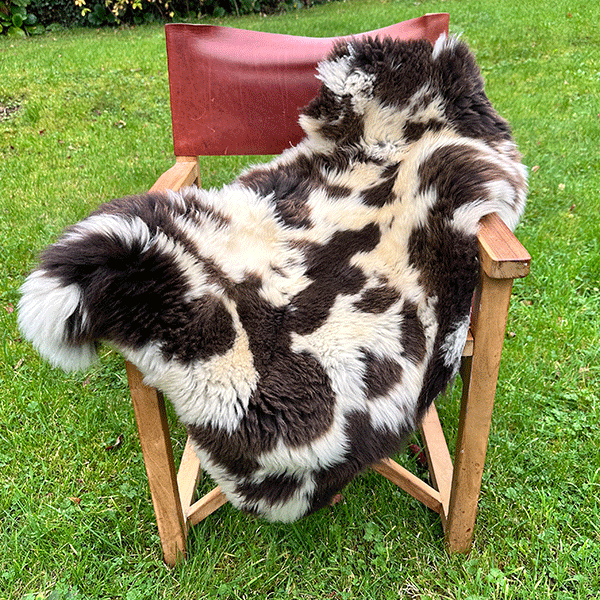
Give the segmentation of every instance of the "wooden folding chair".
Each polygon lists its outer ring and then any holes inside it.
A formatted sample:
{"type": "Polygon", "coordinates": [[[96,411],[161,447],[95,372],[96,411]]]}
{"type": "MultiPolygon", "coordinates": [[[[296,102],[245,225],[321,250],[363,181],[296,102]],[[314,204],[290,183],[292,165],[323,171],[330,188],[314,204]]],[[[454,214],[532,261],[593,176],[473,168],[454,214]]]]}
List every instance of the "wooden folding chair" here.
{"type": "MultiPolygon", "coordinates": [[[[198,155],[250,155],[277,154],[300,141],[303,134],[297,123],[298,111],[315,96],[320,82],[314,77],[316,63],[326,56],[336,40],[332,38],[309,38],[256,32],[213,26],[167,24],[166,29],[173,129],[176,163],[151,187],[153,192],[200,183],[198,155]]],[[[482,268],[481,281],[473,308],[471,334],[464,351],[462,404],[454,468],[434,405],[427,414],[422,424],[433,488],[388,458],[372,468],[440,514],[450,552],[467,551],[472,539],[513,278],[527,275],[531,257],[496,215],[484,218],[479,236],[482,268]]],[[[188,527],[201,521],[227,501],[218,487],[194,503],[194,495],[201,467],[188,441],[177,474],[163,399],[158,391],[145,385],[137,368],[128,362],[126,368],[165,561],[170,566],[185,555],[188,527]]],[[[433,42],[448,29],[448,14],[432,14],[369,33],[405,39],[426,38],[433,42]]]]}

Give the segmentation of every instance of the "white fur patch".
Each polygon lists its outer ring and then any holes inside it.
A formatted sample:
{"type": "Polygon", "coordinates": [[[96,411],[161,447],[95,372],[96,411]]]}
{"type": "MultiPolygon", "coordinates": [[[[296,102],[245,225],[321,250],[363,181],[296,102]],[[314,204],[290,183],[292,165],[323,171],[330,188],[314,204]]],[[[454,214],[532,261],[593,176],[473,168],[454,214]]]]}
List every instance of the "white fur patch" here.
{"type": "Polygon", "coordinates": [[[322,61],[317,68],[318,73],[317,78],[322,81],[325,86],[335,94],[341,97],[346,94],[346,87],[351,68],[352,58],[351,53],[337,58],[333,60],[322,61]]]}
{"type": "Polygon", "coordinates": [[[403,430],[413,430],[416,426],[415,418],[417,401],[421,387],[423,372],[422,368],[417,369],[411,368],[415,373],[410,374],[405,373],[401,383],[396,385],[384,397],[376,398],[369,403],[369,413],[373,427],[383,432],[397,432],[403,430]]]}
{"type": "Polygon", "coordinates": [[[207,360],[184,363],[176,359],[166,360],[162,355],[159,345],[151,344],[141,349],[119,348],[122,354],[131,362],[137,365],[144,376],[145,382],[164,391],[173,405],[178,416],[183,423],[190,425],[209,425],[228,432],[234,431],[245,413],[251,396],[257,385],[258,375],[254,366],[247,335],[240,322],[236,312],[232,314],[236,334],[233,347],[223,354],[213,356],[207,360]]]}
{"type": "Polygon", "coordinates": [[[470,324],[470,317],[464,319],[454,324],[444,340],[440,349],[444,357],[445,366],[449,368],[458,368],[466,340],[470,324]]]}
{"type": "Polygon", "coordinates": [[[145,247],[150,241],[150,233],[147,226],[141,218],[137,217],[126,216],[107,214],[92,215],[81,221],[62,237],[58,244],[67,244],[72,240],[80,240],[91,234],[96,234],[110,236],[121,241],[131,247],[135,242],[145,247]]]}
{"type": "Polygon", "coordinates": [[[454,35],[449,37],[444,33],[442,33],[435,42],[432,56],[434,60],[437,60],[444,51],[453,51],[458,44],[460,40],[460,35],[454,35]]]}
{"type": "Polygon", "coordinates": [[[37,351],[53,365],[68,371],[84,369],[91,365],[98,357],[93,343],[74,346],[66,341],[67,320],[80,308],[81,298],[81,289],[75,284],[64,286],[59,278],[48,276],[45,271],[38,270],[29,275],[20,290],[22,295],[18,307],[18,325],[24,337],[31,342],[37,351]]]}
{"type": "Polygon", "coordinates": [[[272,260],[280,248],[282,227],[275,216],[273,203],[269,197],[263,198],[250,189],[239,184],[231,184],[219,190],[196,190],[198,195],[206,205],[230,219],[230,223],[226,229],[216,221],[210,221],[202,224],[201,235],[196,231],[193,241],[200,254],[212,260],[233,282],[240,283],[251,273],[265,278],[270,272],[272,260]]]}

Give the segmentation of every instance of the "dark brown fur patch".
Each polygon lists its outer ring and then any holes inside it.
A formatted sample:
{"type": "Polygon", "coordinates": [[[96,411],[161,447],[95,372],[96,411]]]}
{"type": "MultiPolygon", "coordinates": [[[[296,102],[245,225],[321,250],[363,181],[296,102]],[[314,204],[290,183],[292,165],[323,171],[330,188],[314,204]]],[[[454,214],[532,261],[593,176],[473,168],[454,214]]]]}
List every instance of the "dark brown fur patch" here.
{"type": "Polygon", "coordinates": [[[488,196],[485,186],[491,181],[511,179],[503,169],[491,162],[482,159],[477,151],[472,147],[450,145],[436,149],[426,161],[419,167],[420,185],[421,192],[433,189],[437,192],[438,200],[435,206],[436,215],[451,217],[453,211],[464,204],[479,200],[488,196]]]}
{"type": "Polygon", "coordinates": [[[418,364],[424,360],[426,353],[426,341],[425,332],[422,323],[417,314],[417,307],[413,302],[406,301],[401,312],[402,318],[401,330],[402,334],[402,338],[403,354],[414,363],[418,364]]]}
{"type": "Polygon", "coordinates": [[[403,371],[402,366],[394,360],[387,358],[378,356],[364,348],[362,352],[364,358],[363,361],[365,365],[365,374],[363,380],[365,384],[367,400],[370,400],[384,396],[397,384],[401,382],[403,371]]]}
{"type": "Polygon", "coordinates": [[[104,233],[89,233],[83,237],[73,239],[69,245],[59,244],[50,247],[42,257],[41,264],[48,274],[61,278],[65,285],[75,284],[81,287],[86,312],[95,315],[84,327],[81,312],[74,312],[70,322],[70,336],[73,343],[99,339],[110,340],[120,345],[140,348],[152,340],[157,341],[166,357],[173,357],[186,361],[224,353],[233,345],[235,333],[231,316],[217,298],[208,295],[194,300],[185,300],[189,285],[184,275],[169,254],[165,253],[155,246],[146,247],[138,240],[128,242],[104,233]]]}
{"type": "Polygon", "coordinates": [[[307,353],[294,353],[287,347],[281,346],[273,354],[268,372],[263,374],[238,427],[230,433],[212,427],[200,426],[189,426],[189,432],[197,445],[213,455],[215,460],[234,474],[246,475],[256,468],[255,457],[272,450],[279,441],[290,447],[300,446],[327,432],[331,424],[333,416],[334,397],[329,380],[322,366],[313,356],[307,353]]]}
{"type": "Polygon", "coordinates": [[[245,501],[250,503],[262,500],[271,506],[288,501],[298,489],[301,482],[298,478],[292,475],[280,475],[267,476],[264,480],[257,482],[244,481],[238,484],[236,491],[244,497],[245,501]]]}
{"type": "Polygon", "coordinates": [[[397,200],[396,196],[392,191],[395,184],[399,166],[399,164],[395,164],[387,167],[382,174],[382,180],[375,185],[364,190],[362,196],[363,202],[370,206],[375,206],[380,208],[397,200]]]}
{"type": "Polygon", "coordinates": [[[367,252],[375,248],[380,238],[380,231],[377,225],[370,224],[357,231],[348,230],[336,232],[328,243],[321,245],[312,245],[306,252],[307,275],[313,282],[292,300],[293,309],[289,314],[289,321],[290,330],[303,335],[309,334],[319,328],[326,320],[337,296],[341,294],[353,294],[358,292],[364,284],[365,276],[359,268],[349,264],[350,258],[359,252],[367,252]]]}
{"type": "Polygon", "coordinates": [[[316,182],[314,174],[298,169],[298,164],[277,169],[257,168],[250,171],[239,178],[239,182],[249,187],[263,197],[273,194],[273,198],[278,214],[285,224],[292,227],[307,227],[311,226],[310,215],[310,210],[307,203],[310,192],[316,182]]]}
{"type": "Polygon", "coordinates": [[[406,44],[398,44],[388,37],[383,39],[361,46],[355,54],[353,62],[356,68],[374,77],[373,94],[381,103],[399,108],[406,105],[415,92],[431,79],[432,69],[431,55],[433,46],[427,40],[420,40],[406,44]]]}
{"type": "Polygon", "coordinates": [[[445,110],[447,118],[461,135],[472,138],[483,139],[489,142],[507,140],[512,139],[509,125],[496,111],[492,106],[484,91],[484,83],[474,57],[465,44],[456,44],[451,47],[444,49],[437,57],[435,62],[436,76],[439,82],[438,88],[445,101],[445,110]]]}
{"type": "Polygon", "coordinates": [[[363,312],[367,312],[377,314],[381,314],[390,308],[401,296],[398,291],[386,285],[382,285],[375,287],[366,289],[362,294],[360,299],[354,304],[355,308],[363,312]]]}
{"type": "Polygon", "coordinates": [[[355,113],[349,97],[339,97],[326,87],[322,87],[317,98],[310,103],[304,110],[305,115],[317,120],[319,124],[319,133],[324,137],[340,144],[350,144],[359,142],[363,134],[364,123],[360,116],[355,113]]]}
{"type": "Polygon", "coordinates": [[[425,133],[436,132],[444,128],[447,125],[442,121],[435,119],[431,119],[423,122],[419,121],[407,121],[403,130],[403,135],[407,142],[412,143],[418,141],[425,133]]]}

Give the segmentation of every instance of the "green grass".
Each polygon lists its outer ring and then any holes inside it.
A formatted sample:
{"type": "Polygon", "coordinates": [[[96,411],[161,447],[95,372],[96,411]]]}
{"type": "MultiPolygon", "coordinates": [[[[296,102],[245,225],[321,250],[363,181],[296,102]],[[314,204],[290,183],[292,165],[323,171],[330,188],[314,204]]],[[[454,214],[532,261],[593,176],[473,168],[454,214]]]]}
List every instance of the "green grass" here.
{"type": "MultiPolygon", "coordinates": [[[[473,550],[469,556],[448,556],[444,551],[439,518],[373,473],[359,478],[345,490],[345,503],[292,525],[267,525],[225,507],[191,531],[189,561],[170,571],[163,564],[121,361],[106,349],[101,365],[83,374],[66,375],[45,365],[18,335],[15,310],[19,287],[38,254],[60,231],[109,198],[146,190],[172,161],[163,27],[55,32],[27,40],[0,39],[0,525],[0,600],[92,599],[311,598],[576,599],[595,598],[600,588],[600,456],[597,430],[600,420],[600,152],[600,6],[590,1],[519,0],[373,1],[355,0],[269,18],[225,19],[227,25],[314,36],[344,34],[379,27],[428,12],[449,11],[453,32],[460,32],[477,54],[492,102],[510,122],[531,174],[529,204],[518,234],[533,256],[532,274],[515,286],[473,550]],[[107,450],[121,434],[124,440],[118,448],[107,450]]],[[[248,159],[203,160],[204,185],[219,185],[232,178],[248,159]]],[[[451,432],[458,421],[455,400],[442,400],[439,411],[451,432]]],[[[184,433],[176,426],[174,444],[180,452],[184,433]]]]}

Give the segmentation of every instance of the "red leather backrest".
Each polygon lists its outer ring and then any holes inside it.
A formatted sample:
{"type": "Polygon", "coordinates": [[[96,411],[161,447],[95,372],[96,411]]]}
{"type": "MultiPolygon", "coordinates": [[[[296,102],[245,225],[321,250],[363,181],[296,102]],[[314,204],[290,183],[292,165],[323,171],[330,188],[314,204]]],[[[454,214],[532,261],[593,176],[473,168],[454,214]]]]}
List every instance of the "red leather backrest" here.
{"type": "Polygon", "coordinates": [[[317,63],[326,56],[336,41],[353,37],[376,36],[390,36],[405,40],[426,38],[434,43],[441,34],[448,32],[449,17],[447,13],[427,15],[377,30],[343,38],[314,38],[250,31],[209,25],[166,24],[166,35],[175,156],[277,154],[300,141],[304,134],[298,124],[299,112],[316,94],[321,82],[315,78],[317,63]]]}

